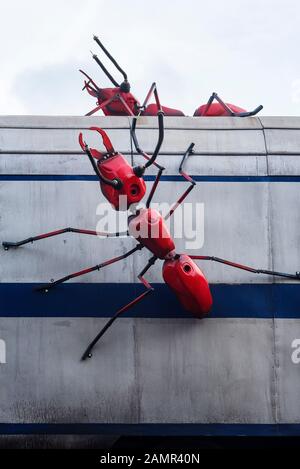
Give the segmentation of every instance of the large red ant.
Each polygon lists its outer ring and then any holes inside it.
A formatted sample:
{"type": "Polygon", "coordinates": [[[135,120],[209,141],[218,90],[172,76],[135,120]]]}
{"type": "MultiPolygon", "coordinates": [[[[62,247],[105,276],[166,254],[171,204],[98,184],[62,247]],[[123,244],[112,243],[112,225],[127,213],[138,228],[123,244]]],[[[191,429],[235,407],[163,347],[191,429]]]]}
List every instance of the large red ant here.
{"type": "MultiPolygon", "coordinates": [[[[120,85],[107,69],[97,55],[92,53],[93,58],[115,87],[113,88],[100,88],[88,74],[82,70],[80,71],[86,78],[83,89],[86,89],[90,95],[97,98],[97,106],[85,115],[90,116],[101,109],[105,115],[114,116],[126,115],[131,116],[137,116],[141,115],[148,116],[156,116],[158,109],[161,108],[166,116],[185,116],[182,111],[164,106],[160,106],[159,100],[156,93],[155,98],[156,104],[148,104],[153,91],[157,86],[153,83],[142,105],[139,102],[130,91],[131,88],[129,83],[127,74],[120,66],[114,58],[104,46],[97,36],[92,37],[105,54],[123,76],[123,81],[120,85]]],[[[262,104],[252,111],[248,111],[233,104],[226,103],[214,92],[210,97],[207,103],[200,106],[194,111],[194,117],[230,116],[239,117],[246,117],[255,115],[263,108],[262,104]]]]}
{"type": "Polygon", "coordinates": [[[233,262],[213,256],[180,254],[176,253],[174,242],[168,230],[166,222],[173,214],[177,207],[183,202],[194,187],[196,183],[191,176],[184,172],[183,167],[186,158],[193,153],[194,143],[190,144],[183,156],[179,169],[180,175],[189,183],[188,187],[164,217],[157,211],[151,208],[151,202],[164,169],[155,162],[163,137],[163,117],[160,113],[160,129],[158,143],[152,157],[139,150],[147,160],[146,165],[136,170],[129,165],[121,154],[115,151],[106,133],[100,128],[92,128],[100,133],[107,150],[106,154],[90,148],[84,143],[81,133],[79,137],[80,145],[88,156],[99,179],[102,192],[109,202],[118,210],[125,210],[131,205],[141,200],[145,193],[145,184],[142,177],[148,163],[157,165],[159,170],[144,207],[128,217],[128,231],[121,233],[98,232],[91,230],[71,228],[66,228],[46,233],[16,242],[2,242],[4,249],[15,247],[68,232],[107,237],[128,236],[133,236],[138,242],[136,246],[124,254],[113,258],[91,267],[70,274],[48,284],[38,287],[38,290],[47,292],[55,286],[73,278],[84,275],[125,259],[134,253],[144,248],[151,252],[152,256],[138,276],[139,281],[145,286],[146,290],[126,305],[120,308],[106,324],[89,345],[82,356],[83,360],[91,356],[92,349],[106,331],[120,315],[135,305],[153,291],[153,288],[143,276],[158,259],[164,260],[162,272],[164,280],[173,291],[184,308],[199,318],[208,314],[212,306],[212,298],[207,278],[193,260],[210,260],[253,273],[271,275],[300,280],[300,272],[292,274],[254,268],[233,262]],[[128,195],[128,202],[125,207],[120,207],[117,202],[117,194],[128,195]]]}
{"type": "Polygon", "coordinates": [[[104,46],[96,35],[94,40],[123,76],[123,81],[120,85],[106,68],[97,55],[92,53],[93,58],[115,87],[113,88],[100,88],[88,74],[82,70],[79,71],[88,79],[84,81],[84,87],[90,95],[97,98],[97,107],[85,115],[90,116],[101,109],[105,115],[114,116],[122,116],[126,115],[133,116],[139,115],[152,116],[156,116],[159,109],[162,109],[165,115],[172,116],[185,116],[181,111],[160,105],[159,99],[156,90],[156,84],[153,83],[142,105],[139,102],[130,91],[131,89],[126,72],[120,66],[104,46]],[[148,104],[153,92],[155,98],[156,104],[148,104]]]}

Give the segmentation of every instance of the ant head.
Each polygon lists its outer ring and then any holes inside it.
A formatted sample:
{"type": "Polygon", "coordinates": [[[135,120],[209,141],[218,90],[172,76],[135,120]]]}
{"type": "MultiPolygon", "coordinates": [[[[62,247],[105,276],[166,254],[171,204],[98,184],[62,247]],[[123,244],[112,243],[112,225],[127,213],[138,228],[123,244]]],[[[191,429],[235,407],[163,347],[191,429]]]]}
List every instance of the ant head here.
{"type": "Polygon", "coordinates": [[[104,65],[97,56],[97,55],[92,53],[92,55],[94,59],[98,64],[112,83],[113,83],[115,87],[120,87],[121,92],[128,93],[130,90],[130,85],[127,79],[127,75],[126,73],[120,66],[114,58],[108,51],[96,35],[93,38],[105,54],[110,60],[114,65],[118,71],[122,74],[124,81],[123,81],[120,86],[117,81],[114,78],[108,71],[104,65]]]}
{"type": "Polygon", "coordinates": [[[130,92],[130,85],[128,81],[126,80],[125,80],[121,83],[120,88],[121,92],[128,93],[130,92]]]}

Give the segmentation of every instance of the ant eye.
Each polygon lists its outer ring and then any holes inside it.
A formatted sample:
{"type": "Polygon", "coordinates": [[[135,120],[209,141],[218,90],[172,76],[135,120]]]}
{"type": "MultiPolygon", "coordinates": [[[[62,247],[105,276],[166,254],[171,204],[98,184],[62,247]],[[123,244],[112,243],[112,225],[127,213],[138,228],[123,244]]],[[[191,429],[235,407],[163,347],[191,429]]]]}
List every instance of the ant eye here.
{"type": "Polygon", "coordinates": [[[137,185],[133,185],[132,187],[131,185],[131,189],[130,191],[132,196],[134,196],[138,195],[139,191],[139,189],[137,185]]]}

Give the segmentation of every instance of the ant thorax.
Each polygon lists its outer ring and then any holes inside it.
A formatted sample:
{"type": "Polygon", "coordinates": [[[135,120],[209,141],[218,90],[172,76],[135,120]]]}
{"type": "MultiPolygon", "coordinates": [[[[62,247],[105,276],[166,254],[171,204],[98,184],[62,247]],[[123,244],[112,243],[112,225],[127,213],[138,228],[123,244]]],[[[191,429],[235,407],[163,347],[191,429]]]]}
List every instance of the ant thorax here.
{"type": "Polygon", "coordinates": [[[128,228],[129,234],[139,241],[142,245],[146,247],[156,256],[161,259],[164,259],[175,250],[175,246],[164,219],[160,213],[156,210],[151,208],[144,208],[137,211],[135,215],[131,215],[128,220],[128,228]]]}

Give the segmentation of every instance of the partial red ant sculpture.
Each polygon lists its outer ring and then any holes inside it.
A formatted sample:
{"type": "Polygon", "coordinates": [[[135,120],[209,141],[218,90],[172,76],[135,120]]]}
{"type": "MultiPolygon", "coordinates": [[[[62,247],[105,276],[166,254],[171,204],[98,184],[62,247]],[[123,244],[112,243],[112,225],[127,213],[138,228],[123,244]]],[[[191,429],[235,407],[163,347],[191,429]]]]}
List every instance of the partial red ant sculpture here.
{"type": "MultiPolygon", "coordinates": [[[[151,157],[144,152],[143,155],[148,161],[143,165],[132,167],[121,153],[116,152],[109,138],[104,130],[96,127],[91,127],[90,130],[96,131],[102,136],[103,142],[107,152],[103,153],[95,149],[90,149],[88,145],[83,141],[82,133],[79,134],[79,143],[83,151],[87,154],[96,174],[99,178],[101,191],[106,198],[116,210],[128,210],[131,205],[139,202],[144,197],[146,190],[146,186],[143,177],[145,170],[153,164],[154,164],[161,170],[165,169],[155,162],[164,137],[163,114],[159,112],[158,116],[159,122],[159,138],[154,152],[151,157]],[[126,205],[120,204],[121,196],[125,196],[126,200],[126,205]]],[[[133,130],[134,139],[138,147],[138,143],[133,130]]]]}
{"type": "MultiPolygon", "coordinates": [[[[97,106],[85,115],[89,116],[100,110],[107,116],[137,116],[141,115],[148,116],[156,116],[157,112],[160,107],[159,101],[157,95],[155,95],[156,104],[147,104],[156,85],[153,83],[142,105],[139,102],[130,91],[130,86],[127,75],[101,42],[97,36],[92,37],[105,54],[111,61],[123,77],[123,81],[120,85],[106,68],[97,55],[92,53],[93,58],[115,87],[113,88],[100,88],[88,74],[82,70],[79,71],[86,77],[87,81],[85,79],[83,90],[86,89],[90,95],[97,98],[97,106]]],[[[219,97],[217,93],[212,93],[207,103],[198,107],[194,113],[194,117],[230,116],[239,117],[244,117],[253,116],[263,109],[262,105],[249,112],[233,104],[226,103],[219,97]]],[[[166,116],[182,116],[186,115],[182,111],[163,106],[161,108],[166,116]]]]}
{"type": "Polygon", "coordinates": [[[224,117],[228,116],[235,117],[249,117],[255,115],[263,109],[263,105],[260,105],[252,111],[248,111],[235,105],[229,103],[225,103],[218,95],[217,93],[213,92],[208,101],[207,104],[202,105],[196,109],[193,116],[196,117],[224,117]],[[213,103],[215,99],[217,102],[213,103]]]}
{"type": "MultiPolygon", "coordinates": [[[[152,292],[153,288],[143,276],[158,259],[164,260],[162,271],[163,279],[175,294],[184,309],[192,313],[198,318],[202,318],[208,314],[213,303],[208,281],[194,260],[207,260],[220,263],[256,274],[272,275],[291,279],[300,280],[300,272],[292,274],[254,268],[214,256],[178,254],[175,249],[175,245],[166,223],[180,204],[184,201],[194,187],[196,183],[191,176],[184,172],[183,167],[186,158],[193,153],[194,143],[190,144],[183,156],[179,169],[179,174],[188,182],[189,186],[164,217],[156,210],[150,207],[152,199],[156,190],[164,169],[153,161],[157,149],[162,142],[163,134],[161,130],[158,145],[152,157],[141,151],[147,160],[158,166],[159,170],[144,207],[128,217],[128,231],[121,233],[98,232],[91,230],[71,228],[66,228],[46,233],[16,242],[2,242],[4,249],[15,248],[22,245],[68,232],[107,237],[132,236],[137,240],[137,245],[126,253],[103,262],[94,266],[70,274],[51,283],[38,287],[37,290],[47,292],[55,286],[73,278],[84,275],[125,259],[137,251],[146,248],[152,255],[145,267],[138,275],[138,279],[145,287],[145,291],[117,311],[101,330],[83,353],[82,360],[92,356],[93,348],[106,331],[120,315],[131,308],[152,292]]],[[[107,135],[101,128],[91,128],[101,134],[108,153],[104,154],[94,149],[90,149],[79,134],[80,145],[88,156],[99,179],[101,190],[106,199],[119,211],[120,207],[116,201],[116,194],[128,195],[129,200],[127,207],[141,200],[145,193],[145,184],[142,178],[143,170],[139,176],[139,170],[135,172],[120,153],[115,152],[107,135]]]]}
{"type": "Polygon", "coordinates": [[[123,81],[120,85],[106,68],[97,55],[92,53],[93,58],[113,84],[115,88],[99,88],[86,72],[79,70],[86,77],[88,81],[85,80],[83,90],[86,89],[90,95],[97,98],[97,107],[85,115],[89,116],[100,110],[107,116],[122,116],[126,115],[131,116],[141,115],[148,116],[156,116],[159,109],[163,111],[166,116],[185,116],[181,111],[163,106],[160,106],[159,99],[156,92],[156,84],[153,83],[142,105],[139,102],[130,91],[130,86],[127,75],[108,51],[101,42],[97,36],[93,36],[95,41],[123,76],[123,81]],[[156,104],[147,104],[153,92],[155,97],[156,104]]]}

